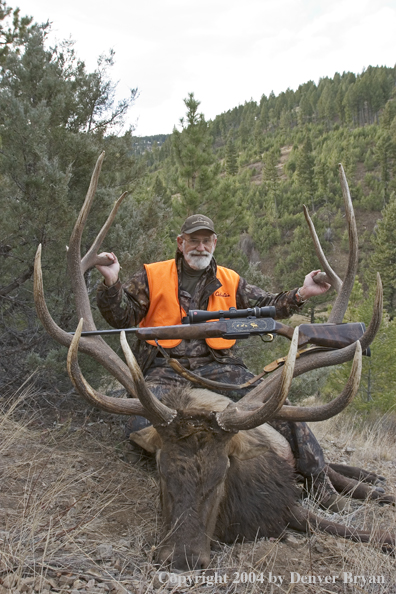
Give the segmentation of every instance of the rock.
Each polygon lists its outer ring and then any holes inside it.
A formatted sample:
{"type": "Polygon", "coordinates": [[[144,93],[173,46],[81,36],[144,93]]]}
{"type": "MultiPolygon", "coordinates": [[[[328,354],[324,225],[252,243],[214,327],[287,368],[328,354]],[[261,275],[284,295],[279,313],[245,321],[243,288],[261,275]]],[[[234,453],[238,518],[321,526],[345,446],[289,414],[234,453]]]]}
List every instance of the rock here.
{"type": "Polygon", "coordinates": [[[113,548],[111,544],[100,544],[96,549],[96,559],[101,560],[106,560],[111,559],[111,558],[113,554],[113,548]]]}
{"type": "Polygon", "coordinates": [[[126,587],[119,583],[116,583],[112,585],[112,593],[115,594],[130,594],[130,593],[126,587]]]}
{"type": "Polygon", "coordinates": [[[290,545],[288,546],[298,547],[302,545],[303,543],[303,542],[292,535],[287,535],[285,539],[284,540],[285,544],[290,545]]]}
{"type": "Polygon", "coordinates": [[[19,589],[22,594],[26,592],[26,593],[30,593],[32,589],[32,586],[36,579],[35,577],[25,577],[27,578],[22,578],[19,583],[19,589]]]}
{"type": "Polygon", "coordinates": [[[47,583],[49,584],[51,588],[58,589],[59,587],[58,582],[54,579],[50,577],[46,576],[48,577],[45,578],[47,583]]]}
{"type": "Polygon", "coordinates": [[[43,576],[39,576],[34,579],[34,588],[36,591],[41,593],[44,589],[50,591],[52,587],[58,587],[57,583],[53,579],[49,578],[44,578],[43,576]]]}
{"type": "Polygon", "coordinates": [[[324,551],[324,547],[322,545],[318,544],[315,545],[315,550],[320,553],[323,553],[324,551]]]}
{"type": "Polygon", "coordinates": [[[121,570],[122,566],[120,559],[117,559],[113,566],[115,570],[117,570],[119,572],[121,570]]]}
{"type": "Polygon", "coordinates": [[[77,575],[65,574],[59,577],[59,584],[63,585],[67,585],[71,586],[77,578],[77,575]]]}
{"type": "Polygon", "coordinates": [[[349,454],[350,454],[356,451],[356,448],[355,448],[348,446],[345,448],[345,452],[349,454]]]}

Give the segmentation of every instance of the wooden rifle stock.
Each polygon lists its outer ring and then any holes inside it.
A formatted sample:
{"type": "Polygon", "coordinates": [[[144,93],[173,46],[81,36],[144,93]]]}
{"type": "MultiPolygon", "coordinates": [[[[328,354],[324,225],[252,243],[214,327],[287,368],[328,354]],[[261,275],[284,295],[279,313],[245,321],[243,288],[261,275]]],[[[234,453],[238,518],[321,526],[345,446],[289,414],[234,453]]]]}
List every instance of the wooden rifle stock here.
{"type": "MultiPolygon", "coordinates": [[[[339,349],[349,345],[361,338],[365,331],[365,327],[364,323],[359,322],[357,323],[330,324],[301,324],[299,327],[299,347],[305,346],[307,343],[317,346],[339,349]]],[[[289,326],[276,322],[276,333],[291,339],[294,329],[289,326]]]]}

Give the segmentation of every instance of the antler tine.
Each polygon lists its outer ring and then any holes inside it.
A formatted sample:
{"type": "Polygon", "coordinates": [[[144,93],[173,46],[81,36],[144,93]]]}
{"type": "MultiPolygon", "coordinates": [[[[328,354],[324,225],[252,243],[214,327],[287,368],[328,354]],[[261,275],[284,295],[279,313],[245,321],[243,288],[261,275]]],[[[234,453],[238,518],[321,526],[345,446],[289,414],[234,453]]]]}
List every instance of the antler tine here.
{"type": "Polygon", "coordinates": [[[133,399],[126,399],[110,397],[102,394],[98,392],[90,386],[83,376],[78,363],[78,355],[79,345],[83,324],[83,319],[81,319],[70,345],[67,358],[67,368],[69,376],[74,386],[81,396],[82,396],[91,404],[110,413],[128,415],[135,414],[149,417],[147,412],[141,402],[135,398],[133,399]]]}
{"type": "Polygon", "coordinates": [[[140,368],[127,341],[125,332],[122,330],[120,337],[121,344],[128,366],[137,389],[137,393],[138,397],[145,409],[150,415],[154,426],[162,425],[163,426],[169,425],[173,420],[177,414],[176,410],[169,408],[154,396],[147,387],[140,368]]]}
{"type": "Polygon", "coordinates": [[[362,366],[362,350],[359,340],[355,344],[355,354],[351,371],[348,381],[342,393],[328,404],[312,407],[285,406],[272,417],[274,418],[287,421],[302,421],[306,422],[313,421],[322,421],[337,415],[348,406],[355,396],[358,390],[360,382],[362,366]]]}
{"type": "Polygon", "coordinates": [[[121,204],[128,193],[129,192],[124,192],[118,199],[115,203],[105,223],[95,239],[91,247],[81,261],[81,266],[83,274],[90,268],[98,264],[106,264],[109,262],[102,262],[97,255],[97,252],[102,244],[113,221],[121,204]]]}
{"type": "Polygon", "coordinates": [[[341,280],[331,267],[325,255],[321,245],[313,222],[309,214],[308,208],[303,204],[304,213],[307,223],[309,227],[312,239],[313,240],[316,253],[322,267],[327,276],[330,283],[337,293],[341,290],[342,284],[341,280]]]}
{"type": "MultiPolygon", "coordinates": [[[[79,344],[80,350],[86,354],[90,355],[112,374],[128,391],[132,396],[136,397],[136,390],[128,369],[124,362],[118,356],[99,336],[88,338],[82,338],[79,344]]],[[[57,342],[64,346],[69,347],[72,341],[72,336],[59,327],[53,319],[47,307],[44,292],[41,264],[41,243],[37,249],[34,266],[34,298],[38,317],[49,335],[53,337],[57,342]]]]}
{"type": "Polygon", "coordinates": [[[96,328],[94,323],[81,265],[81,239],[85,224],[91,208],[96,191],[99,177],[105,154],[103,151],[97,160],[91,179],[87,194],[71,235],[69,248],[67,255],[69,274],[76,303],[77,315],[85,320],[85,330],[95,330],[96,328]]]}
{"type": "Polygon", "coordinates": [[[341,323],[345,314],[357,271],[358,261],[358,237],[355,217],[348,185],[345,173],[341,163],[339,166],[339,174],[343,197],[348,227],[349,241],[349,256],[347,270],[343,282],[338,276],[331,267],[327,260],[322,248],[313,223],[309,215],[307,207],[304,204],[304,213],[314,244],[317,256],[327,276],[330,283],[337,292],[337,296],[331,313],[328,320],[329,323],[341,323]]]}
{"type": "Polygon", "coordinates": [[[341,290],[339,291],[330,315],[328,319],[329,323],[341,323],[345,314],[347,308],[350,295],[353,287],[358,265],[358,236],[355,216],[347,180],[342,164],[340,162],[339,167],[339,174],[342,190],[348,227],[349,241],[349,256],[347,269],[342,286],[341,290]]]}
{"type": "MultiPolygon", "coordinates": [[[[292,380],[298,345],[298,326],[294,332],[287,359],[282,371],[281,375],[274,390],[272,397],[261,406],[252,411],[243,410],[245,397],[235,405],[233,404],[229,406],[223,411],[216,414],[217,421],[222,428],[227,431],[238,431],[244,429],[250,429],[260,425],[273,416],[282,406],[287,397],[292,380]]],[[[259,388],[256,388],[256,392],[259,392],[259,388]]]]}
{"type": "Polygon", "coordinates": [[[367,330],[363,336],[360,340],[363,350],[364,350],[371,344],[375,337],[380,327],[382,321],[383,311],[383,287],[381,277],[379,272],[377,272],[376,277],[376,291],[373,309],[373,314],[369,325],[367,330]]]}
{"type": "Polygon", "coordinates": [[[40,243],[36,252],[34,264],[34,300],[38,317],[46,330],[55,340],[63,345],[68,347],[71,342],[71,336],[57,325],[53,319],[47,307],[44,294],[43,280],[41,262],[42,245],[40,243]]]}

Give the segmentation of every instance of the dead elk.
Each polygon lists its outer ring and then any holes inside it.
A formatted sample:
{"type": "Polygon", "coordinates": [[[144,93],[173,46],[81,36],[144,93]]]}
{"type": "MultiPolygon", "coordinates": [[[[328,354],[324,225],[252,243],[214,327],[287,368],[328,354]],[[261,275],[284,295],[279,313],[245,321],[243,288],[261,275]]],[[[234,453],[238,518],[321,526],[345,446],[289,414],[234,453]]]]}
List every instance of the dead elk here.
{"type": "MultiPolygon", "coordinates": [[[[154,397],[145,381],[123,334],[121,340],[127,366],[100,336],[80,337],[81,330],[95,330],[83,273],[98,261],[97,253],[124,195],[116,203],[111,214],[85,257],[81,260],[80,249],[82,232],[93,200],[104,155],[100,156],[96,165],[85,201],[73,231],[67,256],[70,276],[80,323],[73,339],[54,322],[45,304],[41,267],[41,248],[37,253],[35,265],[35,298],[38,315],[47,331],[60,343],[68,347],[68,372],[77,391],[92,404],[112,413],[145,416],[153,425],[133,435],[134,440],[149,451],[156,452],[160,484],[163,515],[167,533],[160,548],[159,561],[172,563],[176,569],[204,568],[209,565],[211,539],[231,542],[238,538],[253,539],[257,536],[279,536],[287,526],[304,532],[310,524],[329,533],[364,542],[374,541],[386,550],[394,548],[395,539],[391,534],[356,530],[318,517],[298,505],[292,453],[286,440],[265,422],[271,419],[295,421],[320,421],[335,415],[348,405],[358,389],[361,370],[361,353],[370,345],[380,325],[382,308],[382,290],[379,276],[373,316],[367,331],[357,343],[336,351],[314,352],[296,360],[298,333],[296,329],[284,367],[276,371],[237,403],[207,390],[195,389],[170,394],[161,402],[154,397]],[[284,405],[292,378],[314,369],[342,363],[354,359],[350,379],[341,394],[330,403],[316,407],[297,407],[284,405]],[[79,370],[77,350],[90,354],[119,380],[133,398],[121,399],[101,394],[89,386],[79,370]]],[[[357,266],[357,231],[352,206],[344,173],[340,166],[340,175],[346,209],[350,241],[350,255],[346,279],[342,282],[330,267],[322,251],[311,221],[306,213],[320,262],[337,294],[330,322],[340,323],[345,313],[357,266]]],[[[366,485],[360,484],[359,497],[381,498],[386,502],[393,503],[395,499],[380,494],[366,485]]],[[[355,487],[354,479],[329,468],[344,492],[355,487]]],[[[369,481],[369,473],[358,469],[369,481]]]]}

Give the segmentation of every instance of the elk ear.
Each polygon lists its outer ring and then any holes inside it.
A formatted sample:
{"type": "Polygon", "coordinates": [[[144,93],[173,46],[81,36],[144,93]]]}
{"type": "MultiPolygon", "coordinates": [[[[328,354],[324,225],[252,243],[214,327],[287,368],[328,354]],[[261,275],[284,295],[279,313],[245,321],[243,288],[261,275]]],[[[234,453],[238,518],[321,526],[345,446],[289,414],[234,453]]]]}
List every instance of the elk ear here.
{"type": "Polygon", "coordinates": [[[242,433],[236,434],[229,443],[228,452],[228,456],[235,457],[241,460],[247,460],[258,456],[265,453],[270,449],[268,444],[259,442],[255,440],[250,439],[242,433]]]}
{"type": "Polygon", "coordinates": [[[161,439],[155,428],[151,426],[145,428],[135,432],[130,433],[129,437],[130,441],[135,443],[147,451],[151,453],[156,453],[158,449],[162,447],[161,439]]]}

